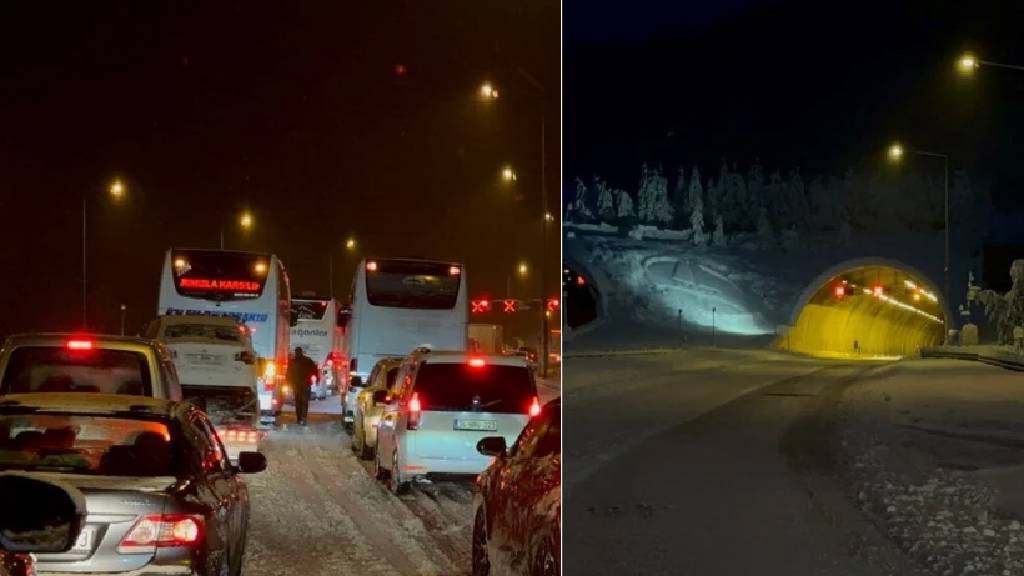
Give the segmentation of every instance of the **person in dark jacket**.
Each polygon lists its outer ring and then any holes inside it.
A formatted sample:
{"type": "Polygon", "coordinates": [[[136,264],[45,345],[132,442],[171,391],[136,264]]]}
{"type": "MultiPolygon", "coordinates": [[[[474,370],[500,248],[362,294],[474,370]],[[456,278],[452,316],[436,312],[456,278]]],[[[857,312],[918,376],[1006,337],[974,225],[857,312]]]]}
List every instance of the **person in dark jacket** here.
{"type": "Polygon", "coordinates": [[[287,369],[287,380],[293,391],[297,423],[306,426],[307,418],[311,384],[311,378],[317,374],[318,369],[316,363],[305,355],[302,347],[296,347],[294,356],[287,369]]]}

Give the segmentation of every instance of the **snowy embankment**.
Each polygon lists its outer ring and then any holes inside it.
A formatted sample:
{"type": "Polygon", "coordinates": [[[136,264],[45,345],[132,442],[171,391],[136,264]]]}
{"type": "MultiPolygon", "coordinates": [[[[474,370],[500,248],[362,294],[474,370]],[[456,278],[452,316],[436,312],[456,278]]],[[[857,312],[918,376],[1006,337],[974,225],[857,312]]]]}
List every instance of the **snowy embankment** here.
{"type": "Polygon", "coordinates": [[[1024,403],[1020,402],[1022,381],[1020,374],[980,364],[948,360],[922,360],[897,363],[879,372],[875,378],[848,390],[843,400],[845,427],[841,438],[853,495],[904,551],[936,574],[1024,574],[1024,435],[1024,403]]]}

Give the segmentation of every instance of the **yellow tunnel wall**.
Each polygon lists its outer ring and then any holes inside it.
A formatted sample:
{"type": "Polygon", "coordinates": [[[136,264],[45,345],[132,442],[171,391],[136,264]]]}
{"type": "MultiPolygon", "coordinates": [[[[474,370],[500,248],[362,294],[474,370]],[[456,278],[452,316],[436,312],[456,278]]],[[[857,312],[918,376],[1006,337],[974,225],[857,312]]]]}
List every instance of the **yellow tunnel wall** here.
{"type": "Polygon", "coordinates": [[[916,355],[921,348],[941,344],[943,325],[933,320],[882,302],[869,296],[848,298],[845,302],[825,304],[808,303],[802,310],[795,325],[786,337],[779,338],[777,346],[812,355],[840,357],[904,356],[916,355]],[[854,352],[854,339],[858,341],[859,355],[854,352]]]}

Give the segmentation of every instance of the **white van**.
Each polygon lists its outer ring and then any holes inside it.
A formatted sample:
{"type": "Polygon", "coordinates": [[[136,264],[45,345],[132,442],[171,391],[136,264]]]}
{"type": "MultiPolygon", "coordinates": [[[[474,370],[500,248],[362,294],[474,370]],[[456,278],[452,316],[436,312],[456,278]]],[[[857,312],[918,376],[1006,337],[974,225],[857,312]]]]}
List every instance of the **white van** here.
{"type": "Polygon", "coordinates": [[[170,351],[185,400],[195,403],[205,411],[216,428],[232,460],[242,451],[257,451],[261,432],[257,429],[260,422],[256,359],[248,328],[232,317],[174,315],[158,317],[147,329],[147,336],[162,342],[170,351]]]}
{"type": "Polygon", "coordinates": [[[441,352],[417,351],[405,359],[396,377],[397,393],[386,406],[377,430],[376,476],[395,492],[403,492],[410,482],[437,476],[475,476],[487,468],[492,459],[476,451],[477,442],[487,436],[503,436],[510,447],[530,419],[540,413],[541,409],[533,372],[525,359],[515,356],[489,356],[463,352],[441,352]]]}

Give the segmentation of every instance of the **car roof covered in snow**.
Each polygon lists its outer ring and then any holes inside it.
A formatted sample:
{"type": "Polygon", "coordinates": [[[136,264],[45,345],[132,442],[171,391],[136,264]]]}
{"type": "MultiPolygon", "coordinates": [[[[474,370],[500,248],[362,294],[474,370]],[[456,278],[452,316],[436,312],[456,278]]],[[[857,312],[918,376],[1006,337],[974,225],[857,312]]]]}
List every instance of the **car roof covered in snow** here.
{"type": "Polygon", "coordinates": [[[140,396],[76,392],[72,393],[62,392],[39,392],[26,394],[13,394],[0,396],[0,414],[7,412],[19,412],[27,410],[40,412],[57,413],[116,414],[128,413],[158,417],[171,417],[179,403],[172,401],[140,396]]]}

